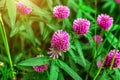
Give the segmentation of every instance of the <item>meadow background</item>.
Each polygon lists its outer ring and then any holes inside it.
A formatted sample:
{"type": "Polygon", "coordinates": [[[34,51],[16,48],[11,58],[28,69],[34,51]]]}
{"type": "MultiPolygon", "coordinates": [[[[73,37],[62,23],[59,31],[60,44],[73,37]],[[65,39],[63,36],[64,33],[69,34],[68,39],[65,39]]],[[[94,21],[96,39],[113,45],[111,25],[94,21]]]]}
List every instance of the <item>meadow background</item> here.
{"type": "Polygon", "coordinates": [[[120,69],[119,67],[114,69],[108,68],[99,68],[97,67],[97,63],[99,60],[103,60],[109,52],[111,50],[115,49],[120,50],[120,3],[118,3],[114,0],[0,0],[0,80],[55,80],[108,80],[120,80],[120,69]],[[58,30],[60,30],[60,29],[67,32],[69,34],[70,38],[70,44],[69,48],[67,52],[63,52],[61,57],[53,59],[49,57],[51,56],[47,53],[50,51],[52,35],[58,30]],[[80,36],[75,33],[73,29],[73,21],[78,18],[85,18],[89,20],[90,22],[90,27],[88,33],[84,35],[80,36]],[[97,25],[97,21],[96,21],[98,14],[107,14],[113,18],[113,24],[109,30],[103,30],[97,25]],[[60,20],[53,17],[53,8],[58,5],[63,5],[68,6],[70,10],[70,14],[68,18],[60,20]],[[32,12],[30,14],[22,15],[17,11],[16,4],[17,1],[19,1],[25,5],[31,8],[32,8],[32,12]],[[38,72],[34,71],[33,66],[44,65],[48,63],[48,68],[43,72],[38,72]],[[100,35],[104,39],[103,40],[102,44],[96,45],[96,42],[92,39],[94,38],[92,37],[96,35],[100,35]],[[43,57],[39,58],[35,57],[38,55],[44,55],[43,57]]]}

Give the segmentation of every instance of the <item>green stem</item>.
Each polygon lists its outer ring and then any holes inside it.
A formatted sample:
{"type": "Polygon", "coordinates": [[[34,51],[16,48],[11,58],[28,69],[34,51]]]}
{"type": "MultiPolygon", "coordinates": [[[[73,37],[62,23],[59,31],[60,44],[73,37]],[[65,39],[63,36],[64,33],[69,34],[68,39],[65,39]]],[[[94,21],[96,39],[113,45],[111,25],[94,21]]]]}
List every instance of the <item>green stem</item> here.
{"type": "Polygon", "coordinates": [[[49,73],[47,69],[46,71],[48,78],[48,80],[49,80],[50,76],[49,77],[49,73]]]}
{"type": "MultiPolygon", "coordinates": [[[[94,63],[94,60],[96,56],[96,49],[97,51],[96,40],[95,42],[94,53],[93,60],[88,70],[85,80],[88,80],[89,75],[91,70],[94,63]]],[[[95,20],[97,16],[97,0],[94,0],[95,2],[94,6],[95,4],[95,12],[96,10],[95,15],[95,20]]],[[[95,22],[95,34],[96,36],[97,27],[96,29],[97,25],[96,20],[95,22]]]]}
{"type": "MultiPolygon", "coordinates": [[[[96,10],[95,15],[95,19],[97,18],[97,0],[94,0],[95,2],[94,6],[95,4],[95,12],[96,10]]],[[[94,55],[94,57],[95,59],[97,47],[96,42],[95,40],[95,46],[94,51],[95,49],[94,55]]],[[[96,35],[97,28],[95,28],[95,37],[96,35]]],[[[95,21],[95,26],[97,27],[97,22],[95,21]]]]}
{"type": "Polygon", "coordinates": [[[112,60],[112,62],[110,66],[110,70],[112,70],[115,59],[118,47],[119,46],[120,38],[119,39],[117,43],[117,46],[114,53],[112,60]]]}
{"type": "Polygon", "coordinates": [[[87,74],[85,80],[88,80],[89,75],[91,70],[94,63],[94,58],[91,64],[87,74]]]}
{"type": "Polygon", "coordinates": [[[101,37],[105,36],[104,35],[104,31],[103,28],[100,34],[101,37]]]}
{"type": "Polygon", "coordinates": [[[102,63],[102,64],[99,69],[93,80],[96,80],[101,71],[102,68],[105,62],[106,58],[105,56],[105,58],[102,63]]]}
{"type": "Polygon", "coordinates": [[[110,66],[110,70],[112,70],[115,59],[117,50],[115,50],[112,60],[112,62],[110,66]]]}
{"type": "MultiPolygon", "coordinates": [[[[106,57],[105,58],[102,63],[102,64],[99,69],[96,75],[95,74],[94,80],[96,80],[101,71],[103,64],[105,63],[106,57]]],[[[117,34],[120,28],[116,31],[115,36],[117,34]]],[[[111,46],[109,46],[108,51],[109,51],[111,46]]],[[[111,41],[113,41],[115,39],[113,38],[111,41]]],[[[107,41],[105,40],[103,44],[107,41]]],[[[103,47],[102,45],[101,49],[103,47]]],[[[108,38],[107,36],[106,38],[108,38]]],[[[119,42],[119,41],[118,40],[118,42],[119,42]]],[[[98,51],[98,53],[99,53],[99,52],[98,51]]]]}
{"type": "Polygon", "coordinates": [[[0,31],[3,41],[5,48],[9,61],[12,72],[12,79],[15,80],[14,71],[14,70],[11,58],[9,47],[6,33],[2,19],[1,14],[0,12],[0,31]]]}
{"type": "MultiPolygon", "coordinates": [[[[100,68],[97,73],[95,77],[94,76],[94,80],[96,80],[98,76],[99,75],[103,65],[104,65],[107,55],[106,56],[103,62],[102,61],[102,66],[101,64],[100,68]]],[[[117,49],[116,51],[115,49],[114,57],[113,55],[111,66],[110,64],[110,70],[112,70],[112,66],[113,66],[116,54],[117,49]]],[[[118,43],[119,45],[119,40],[118,43]]],[[[117,47],[118,47],[118,46],[117,45],[117,47]]]]}
{"type": "Polygon", "coordinates": [[[24,39],[21,35],[20,37],[21,43],[21,51],[24,51],[24,39]]]}

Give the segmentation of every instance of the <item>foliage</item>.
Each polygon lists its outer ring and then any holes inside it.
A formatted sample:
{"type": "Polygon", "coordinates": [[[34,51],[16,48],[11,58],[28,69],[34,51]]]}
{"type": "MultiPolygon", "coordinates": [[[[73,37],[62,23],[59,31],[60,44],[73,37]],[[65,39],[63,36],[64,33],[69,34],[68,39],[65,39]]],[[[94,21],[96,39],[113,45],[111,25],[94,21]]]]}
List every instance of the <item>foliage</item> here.
{"type": "Polygon", "coordinates": [[[17,80],[86,80],[94,80],[100,69],[100,72],[96,80],[120,80],[120,68],[114,69],[111,70],[106,68],[102,69],[98,68],[96,64],[98,60],[104,59],[105,57],[111,49],[116,49],[120,50],[120,34],[119,36],[120,28],[120,15],[119,17],[120,9],[120,4],[116,3],[115,0],[0,0],[0,12],[1,16],[0,23],[1,30],[0,31],[0,62],[2,62],[6,65],[1,66],[0,64],[0,80],[6,80],[10,79],[12,80],[13,76],[11,73],[15,74],[17,80]],[[70,45],[68,51],[62,53],[62,56],[57,59],[52,59],[48,53],[50,51],[52,35],[59,29],[61,29],[69,34],[70,38],[70,45]],[[73,21],[77,18],[86,18],[91,21],[90,22],[90,28],[88,33],[82,36],[77,35],[73,30],[73,21]],[[114,18],[114,22],[111,28],[107,31],[102,31],[102,29],[98,26],[96,20],[98,15],[102,13],[106,13],[114,18]],[[70,15],[69,17],[65,19],[59,20],[54,17],[53,16],[53,8],[57,5],[65,5],[69,7],[70,9],[70,15]],[[31,8],[32,8],[32,12],[30,14],[24,15],[19,14],[17,10],[16,3],[18,1],[20,1],[25,5],[31,8]],[[49,64],[49,65],[46,71],[41,73],[39,72],[35,72],[32,66],[38,66],[43,65],[45,64],[49,64]],[[95,41],[93,40],[93,36],[98,34],[98,35],[102,35],[103,41],[102,45],[96,45],[95,41]],[[42,57],[35,57],[38,55],[45,55],[42,57]],[[14,67],[14,72],[10,69],[14,67]]]}

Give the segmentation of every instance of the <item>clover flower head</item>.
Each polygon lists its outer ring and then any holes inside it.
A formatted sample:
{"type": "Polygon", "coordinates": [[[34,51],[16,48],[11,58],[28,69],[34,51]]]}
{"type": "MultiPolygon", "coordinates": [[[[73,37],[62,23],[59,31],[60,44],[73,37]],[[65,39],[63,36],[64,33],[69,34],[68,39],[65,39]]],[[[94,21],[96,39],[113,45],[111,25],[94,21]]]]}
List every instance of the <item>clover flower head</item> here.
{"type": "Polygon", "coordinates": [[[52,55],[51,56],[51,57],[56,58],[57,56],[57,58],[63,54],[60,53],[65,52],[67,51],[70,44],[69,41],[69,36],[67,32],[63,32],[62,30],[59,30],[53,34],[51,44],[52,48],[50,48],[51,51],[47,53],[52,55]]]}
{"type": "Polygon", "coordinates": [[[105,61],[104,66],[109,67],[111,66],[112,60],[114,56],[114,54],[116,54],[114,62],[112,68],[117,68],[120,64],[120,53],[117,49],[117,51],[115,50],[111,50],[107,56],[105,61]]]}
{"type": "Polygon", "coordinates": [[[60,6],[55,6],[53,10],[53,16],[57,18],[62,19],[66,18],[70,15],[70,11],[68,7],[67,6],[59,5],[60,6]]]}
{"type": "Polygon", "coordinates": [[[90,25],[90,21],[86,20],[88,19],[79,18],[75,20],[74,19],[73,26],[74,32],[77,34],[82,35],[86,34],[88,32],[90,25]]]}
{"type": "Polygon", "coordinates": [[[102,44],[103,40],[103,38],[99,35],[95,35],[97,36],[93,36],[93,40],[98,44],[102,44]]]}
{"type": "Polygon", "coordinates": [[[97,67],[100,68],[102,64],[102,61],[101,60],[97,62],[97,67]]]}
{"type": "Polygon", "coordinates": [[[44,64],[46,65],[37,66],[33,66],[34,70],[37,72],[43,72],[48,68],[48,64],[44,64]]]}
{"type": "MultiPolygon", "coordinates": [[[[48,64],[44,64],[46,65],[34,66],[33,67],[34,71],[39,72],[43,72],[48,68],[48,64]]],[[[37,55],[37,57],[43,57],[45,55],[37,55]]]]}
{"type": "Polygon", "coordinates": [[[17,2],[17,10],[19,13],[19,14],[23,15],[28,14],[32,12],[32,8],[26,6],[20,2],[17,2]]]}
{"type": "Polygon", "coordinates": [[[100,14],[99,16],[98,14],[97,21],[98,26],[105,30],[107,30],[112,26],[113,22],[113,18],[106,14],[100,14]]]}

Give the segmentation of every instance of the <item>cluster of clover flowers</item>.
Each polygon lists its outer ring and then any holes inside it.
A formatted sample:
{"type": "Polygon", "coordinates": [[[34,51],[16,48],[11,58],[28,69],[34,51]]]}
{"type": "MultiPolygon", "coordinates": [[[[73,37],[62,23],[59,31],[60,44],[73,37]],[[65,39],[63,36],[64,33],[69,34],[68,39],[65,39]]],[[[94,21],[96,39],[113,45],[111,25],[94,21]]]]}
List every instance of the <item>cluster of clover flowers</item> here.
{"type": "MultiPolygon", "coordinates": [[[[62,52],[64,52],[68,51],[68,47],[70,46],[69,38],[69,34],[67,32],[60,30],[59,30],[53,34],[51,44],[50,52],[47,53],[51,55],[50,57],[55,58],[59,58],[57,57],[62,56],[62,52]]],[[[75,33],[81,36],[85,34],[89,31],[90,25],[90,21],[84,18],[78,18],[73,21],[73,29],[75,33]]],[[[112,26],[113,22],[113,18],[106,14],[101,14],[99,15],[98,15],[97,19],[97,23],[99,27],[105,30],[107,30],[112,26]]],[[[53,10],[53,15],[55,18],[62,19],[68,18],[68,17],[70,14],[70,10],[67,6],[59,5],[57,6],[55,6],[53,10]]],[[[120,53],[119,51],[111,50],[108,54],[105,60],[105,62],[103,66],[101,67],[109,67],[111,65],[113,56],[114,56],[115,51],[116,53],[116,54],[113,66],[111,67],[116,68],[120,65],[120,53]]],[[[20,2],[17,2],[17,10],[21,15],[30,14],[28,13],[32,12],[32,8],[30,8],[26,6],[20,2]]],[[[33,66],[34,70],[38,72],[43,72],[47,69],[48,65],[47,63],[46,65],[38,66],[33,66]]],[[[101,45],[103,40],[100,35],[95,35],[97,36],[93,36],[93,40],[98,44],[99,42],[101,45]]],[[[102,63],[101,59],[100,61],[97,62],[98,67],[100,67],[102,63]]]]}

